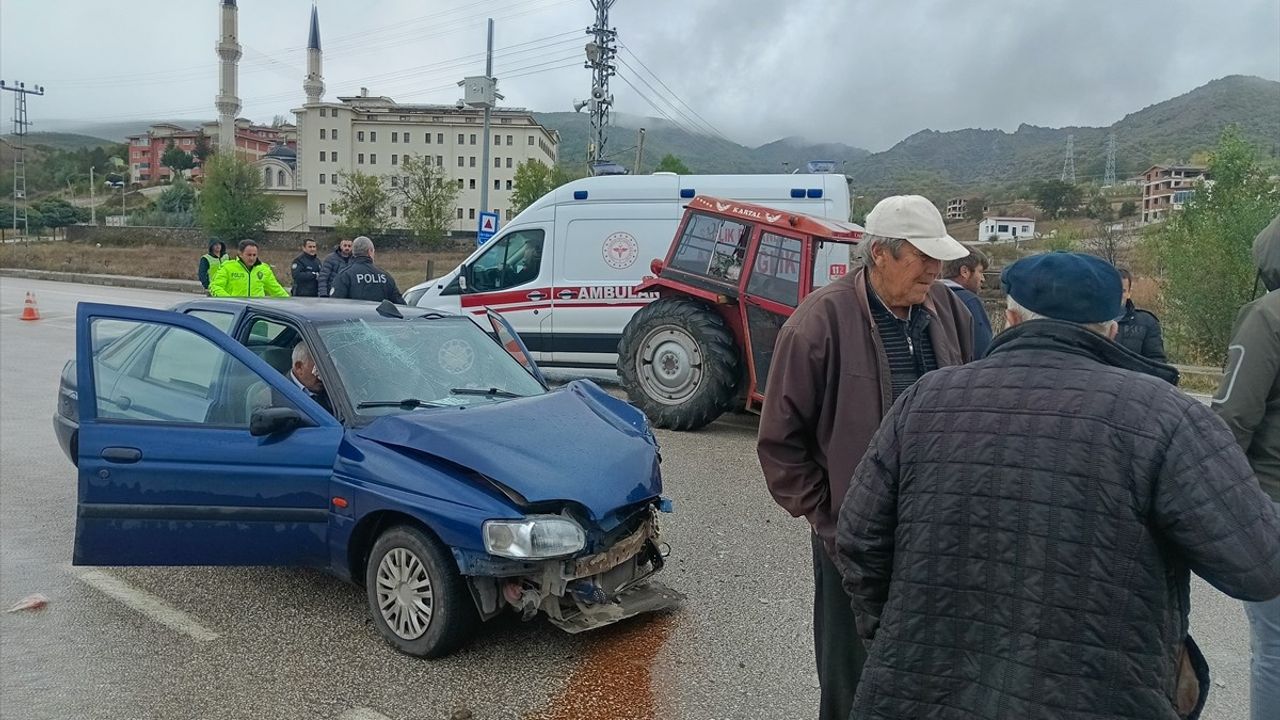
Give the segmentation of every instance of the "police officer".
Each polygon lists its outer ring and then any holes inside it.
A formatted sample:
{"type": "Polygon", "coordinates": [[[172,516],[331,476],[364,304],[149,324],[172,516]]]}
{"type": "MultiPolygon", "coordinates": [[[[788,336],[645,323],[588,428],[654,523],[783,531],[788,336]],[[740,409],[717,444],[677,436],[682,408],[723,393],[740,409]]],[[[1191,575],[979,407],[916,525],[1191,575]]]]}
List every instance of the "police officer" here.
{"type": "Polygon", "coordinates": [[[291,274],[293,282],[291,293],[294,297],[318,297],[318,280],[321,268],[321,264],[317,256],[317,245],[315,240],[309,238],[303,241],[302,253],[293,260],[291,266],[291,274]]]}
{"type": "Polygon", "coordinates": [[[387,300],[397,304],[404,304],[404,300],[392,276],[372,263],[375,253],[374,244],[369,238],[362,236],[355,239],[352,249],[353,254],[350,264],[336,276],[332,284],[330,296],[334,298],[358,299],[379,302],[387,300]]]}

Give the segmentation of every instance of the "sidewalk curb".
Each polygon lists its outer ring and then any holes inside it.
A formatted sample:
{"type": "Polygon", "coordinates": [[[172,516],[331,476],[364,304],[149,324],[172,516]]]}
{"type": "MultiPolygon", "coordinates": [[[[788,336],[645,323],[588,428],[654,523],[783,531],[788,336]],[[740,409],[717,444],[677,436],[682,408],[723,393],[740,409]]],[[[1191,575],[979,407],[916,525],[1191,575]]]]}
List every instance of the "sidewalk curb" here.
{"type": "Polygon", "coordinates": [[[99,274],[85,274],[68,272],[36,270],[16,268],[0,268],[0,277],[76,283],[178,292],[204,295],[204,289],[198,281],[99,274]]]}

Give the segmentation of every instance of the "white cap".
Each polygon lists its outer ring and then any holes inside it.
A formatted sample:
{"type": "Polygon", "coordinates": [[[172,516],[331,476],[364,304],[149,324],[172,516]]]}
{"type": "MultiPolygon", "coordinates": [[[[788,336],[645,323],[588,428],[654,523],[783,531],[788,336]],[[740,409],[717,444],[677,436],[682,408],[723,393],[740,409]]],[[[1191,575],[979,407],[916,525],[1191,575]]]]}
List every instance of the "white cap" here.
{"type": "Polygon", "coordinates": [[[905,239],[923,253],[937,260],[947,261],[965,258],[970,251],[947,233],[941,213],[927,198],[917,195],[897,195],[880,200],[867,216],[864,224],[866,233],[884,238],[905,239]]]}

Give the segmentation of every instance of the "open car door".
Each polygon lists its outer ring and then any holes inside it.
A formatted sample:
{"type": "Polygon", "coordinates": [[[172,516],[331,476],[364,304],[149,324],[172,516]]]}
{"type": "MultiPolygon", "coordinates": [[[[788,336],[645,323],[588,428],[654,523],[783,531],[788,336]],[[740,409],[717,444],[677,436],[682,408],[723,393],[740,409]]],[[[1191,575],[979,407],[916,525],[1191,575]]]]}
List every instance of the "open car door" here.
{"type": "Polygon", "coordinates": [[[209,322],[182,313],[81,302],[77,308],[76,350],[79,415],[77,519],[72,563],[78,565],[293,565],[328,566],[329,488],[343,427],[286,377],[209,322]]]}
{"type": "Polygon", "coordinates": [[[510,323],[501,315],[486,306],[486,314],[493,329],[498,343],[537,380],[544,388],[548,387],[548,383],[533,359],[531,354],[510,323]]]}

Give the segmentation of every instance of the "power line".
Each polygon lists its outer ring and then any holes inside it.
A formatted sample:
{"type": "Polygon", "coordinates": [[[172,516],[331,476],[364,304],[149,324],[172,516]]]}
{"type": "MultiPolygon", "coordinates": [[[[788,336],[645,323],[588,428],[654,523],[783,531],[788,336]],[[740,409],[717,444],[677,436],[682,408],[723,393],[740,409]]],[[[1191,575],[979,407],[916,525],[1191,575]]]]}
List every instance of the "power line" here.
{"type": "Polygon", "coordinates": [[[649,68],[637,54],[624,44],[620,44],[621,48],[625,51],[674,98],[687,108],[699,121],[715,135],[727,142],[732,142],[712,124],[704,118],[690,105],[686,102],[677,94],[655,73],[649,68]]]}
{"type": "MultiPolygon", "coordinates": [[[[706,129],[693,119],[677,105],[665,96],[646,80],[629,64],[624,60],[620,58],[620,63],[628,70],[632,73],[634,77],[646,86],[656,98],[666,103],[673,113],[680,116],[689,126],[694,134],[701,135],[708,135],[706,129]]],[[[712,133],[716,135],[721,140],[726,140],[713,130],[712,133]]]]}

